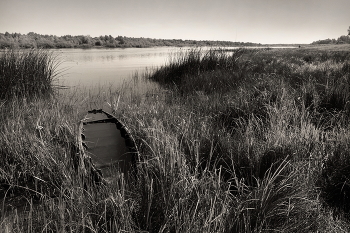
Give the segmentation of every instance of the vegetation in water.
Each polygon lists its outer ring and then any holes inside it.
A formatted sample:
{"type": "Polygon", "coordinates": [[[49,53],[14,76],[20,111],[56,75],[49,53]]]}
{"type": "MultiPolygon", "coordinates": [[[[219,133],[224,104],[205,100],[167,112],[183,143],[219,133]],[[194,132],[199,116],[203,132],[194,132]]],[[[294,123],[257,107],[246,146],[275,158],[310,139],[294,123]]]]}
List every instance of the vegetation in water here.
{"type": "Polygon", "coordinates": [[[142,77],[160,83],[162,88],[146,94],[138,94],[132,85],[117,89],[109,87],[92,92],[82,92],[74,91],[45,98],[36,97],[28,101],[17,95],[0,103],[1,125],[0,152],[3,158],[0,173],[2,210],[0,224],[4,232],[185,232],[349,232],[349,170],[350,136],[349,132],[350,102],[350,53],[346,51],[328,51],[296,49],[280,49],[276,50],[235,50],[230,52],[218,50],[205,51],[193,50],[176,57],[172,57],[167,65],[147,74],[142,77]],[[140,154],[136,172],[125,179],[116,169],[115,176],[109,183],[98,184],[90,179],[92,174],[86,162],[75,162],[81,155],[75,149],[77,145],[76,124],[82,117],[81,109],[98,108],[107,104],[111,111],[127,125],[136,139],[140,154]]]}

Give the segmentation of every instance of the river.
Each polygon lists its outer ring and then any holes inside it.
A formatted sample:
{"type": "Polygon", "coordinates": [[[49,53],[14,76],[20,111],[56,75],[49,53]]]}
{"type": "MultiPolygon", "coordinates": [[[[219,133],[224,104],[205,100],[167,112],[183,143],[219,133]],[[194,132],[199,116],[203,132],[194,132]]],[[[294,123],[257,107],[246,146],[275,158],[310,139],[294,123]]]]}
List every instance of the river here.
{"type": "Polygon", "coordinates": [[[126,81],[131,79],[136,72],[141,73],[159,66],[166,64],[170,56],[180,51],[184,51],[189,48],[161,47],[154,48],[136,48],[114,49],[64,49],[54,50],[54,51],[61,63],[58,70],[62,71],[58,77],[58,81],[60,85],[69,86],[89,86],[99,84],[103,85],[108,84],[119,85],[126,81]]]}

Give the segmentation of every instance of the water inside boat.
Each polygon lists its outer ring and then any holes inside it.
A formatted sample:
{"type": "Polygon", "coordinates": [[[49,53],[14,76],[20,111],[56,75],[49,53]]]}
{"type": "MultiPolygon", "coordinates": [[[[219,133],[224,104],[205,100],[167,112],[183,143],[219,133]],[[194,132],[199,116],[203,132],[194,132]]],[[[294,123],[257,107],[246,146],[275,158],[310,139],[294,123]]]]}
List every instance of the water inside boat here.
{"type": "Polygon", "coordinates": [[[87,154],[91,157],[93,162],[97,168],[101,169],[102,173],[104,177],[108,177],[115,173],[115,169],[119,169],[121,172],[125,173],[129,171],[131,166],[132,160],[132,154],[126,144],[126,141],[121,132],[118,128],[114,118],[112,119],[102,112],[92,112],[87,115],[83,121],[84,125],[83,126],[84,141],[87,147],[87,154]]]}

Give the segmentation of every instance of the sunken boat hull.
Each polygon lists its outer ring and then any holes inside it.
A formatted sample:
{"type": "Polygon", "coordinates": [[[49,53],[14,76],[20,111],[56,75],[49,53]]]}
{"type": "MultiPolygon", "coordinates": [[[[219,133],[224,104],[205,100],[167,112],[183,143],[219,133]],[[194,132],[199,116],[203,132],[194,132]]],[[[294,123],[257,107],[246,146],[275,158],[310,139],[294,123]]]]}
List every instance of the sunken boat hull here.
{"type": "Polygon", "coordinates": [[[80,142],[83,148],[85,155],[91,158],[92,162],[96,168],[100,170],[104,178],[110,177],[117,172],[121,172],[125,174],[135,170],[136,161],[138,160],[138,151],[136,147],[134,139],[125,125],[113,115],[100,109],[101,110],[96,110],[88,111],[88,113],[80,123],[79,131],[82,136],[80,142]]]}

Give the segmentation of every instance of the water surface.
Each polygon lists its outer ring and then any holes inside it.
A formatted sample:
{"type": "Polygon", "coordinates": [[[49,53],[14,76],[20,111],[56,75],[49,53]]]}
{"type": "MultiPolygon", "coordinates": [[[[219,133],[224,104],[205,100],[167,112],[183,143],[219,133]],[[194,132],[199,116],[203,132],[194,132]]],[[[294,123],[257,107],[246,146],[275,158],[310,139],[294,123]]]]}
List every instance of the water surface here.
{"type": "Polygon", "coordinates": [[[107,84],[111,83],[117,85],[126,80],[130,80],[135,72],[142,73],[147,69],[151,69],[165,64],[169,60],[169,56],[179,50],[178,48],[160,47],[156,48],[128,48],[122,49],[118,48],[114,49],[65,49],[55,50],[56,53],[59,54],[59,58],[62,62],[60,69],[64,70],[63,74],[59,77],[59,83],[68,86],[89,86],[97,84],[107,84]]]}

